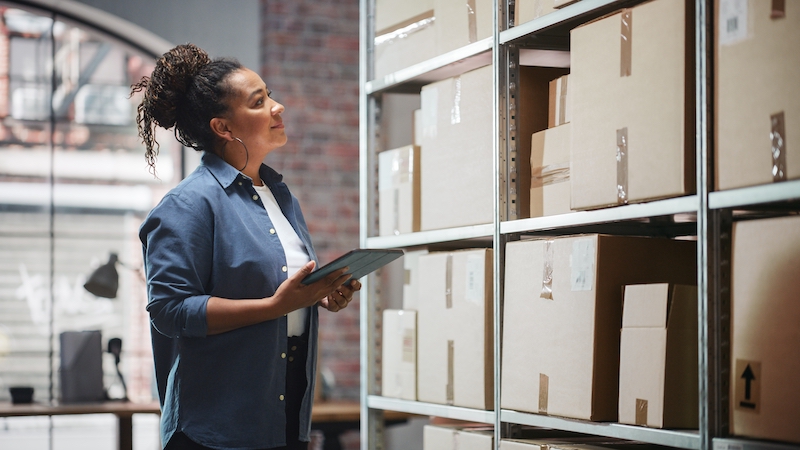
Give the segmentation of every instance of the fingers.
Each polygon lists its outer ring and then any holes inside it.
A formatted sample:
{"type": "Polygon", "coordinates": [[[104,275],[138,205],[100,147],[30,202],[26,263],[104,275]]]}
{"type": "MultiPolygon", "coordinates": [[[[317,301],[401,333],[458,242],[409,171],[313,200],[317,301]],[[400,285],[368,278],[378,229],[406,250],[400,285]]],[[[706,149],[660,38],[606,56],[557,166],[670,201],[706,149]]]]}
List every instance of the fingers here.
{"type": "Polygon", "coordinates": [[[299,283],[308,275],[312,272],[316,266],[316,262],[312,260],[307,263],[299,270],[289,278],[292,282],[299,283]]]}
{"type": "Polygon", "coordinates": [[[351,282],[346,284],[341,285],[338,289],[331,293],[320,302],[321,305],[330,311],[337,312],[347,307],[352,300],[355,292],[361,289],[361,283],[357,280],[351,280],[351,282]]]}

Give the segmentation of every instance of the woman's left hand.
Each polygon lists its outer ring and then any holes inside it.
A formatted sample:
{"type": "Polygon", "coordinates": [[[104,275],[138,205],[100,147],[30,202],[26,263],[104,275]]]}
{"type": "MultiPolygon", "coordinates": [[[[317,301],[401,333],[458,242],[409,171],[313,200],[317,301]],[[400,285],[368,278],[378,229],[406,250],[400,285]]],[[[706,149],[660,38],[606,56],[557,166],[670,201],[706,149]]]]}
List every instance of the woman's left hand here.
{"type": "Polygon", "coordinates": [[[342,285],[338,289],[321,300],[320,300],[319,304],[326,309],[332,312],[337,312],[347,307],[352,300],[354,293],[360,290],[362,286],[358,280],[351,280],[350,282],[342,285]]]}

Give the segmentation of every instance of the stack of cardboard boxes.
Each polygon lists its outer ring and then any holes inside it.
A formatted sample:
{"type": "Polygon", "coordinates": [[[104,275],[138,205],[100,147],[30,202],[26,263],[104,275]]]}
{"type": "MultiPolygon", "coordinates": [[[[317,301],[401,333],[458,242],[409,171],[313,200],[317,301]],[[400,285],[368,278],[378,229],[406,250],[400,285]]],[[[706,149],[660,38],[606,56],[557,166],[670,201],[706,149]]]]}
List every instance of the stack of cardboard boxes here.
{"type": "MultiPolygon", "coordinates": [[[[501,407],[512,410],[663,428],[694,428],[698,427],[696,245],[692,241],[595,235],[579,235],[546,240],[524,240],[507,244],[505,265],[501,407]]],[[[516,87],[518,156],[524,162],[516,175],[531,185],[519,184],[520,217],[538,217],[687,195],[695,192],[695,71],[694,2],[687,0],[653,0],[616,12],[571,30],[571,70],[521,67],[516,87]]],[[[800,146],[791,146],[793,133],[800,129],[800,51],[800,9],[794,3],[763,0],[716,0],[714,80],[715,96],[714,181],[717,191],[800,178],[800,146]]],[[[788,217],[735,223],[733,235],[732,299],[731,432],[736,435],[800,443],[800,390],[792,378],[800,369],[800,309],[797,297],[800,261],[800,218],[788,217]]],[[[398,364],[388,363],[384,348],[384,395],[483,409],[492,409],[492,350],[491,251],[482,249],[444,253],[409,253],[407,259],[406,311],[384,319],[384,345],[392,343],[398,364]],[[402,390],[387,388],[387,366],[394,384],[402,390]]],[[[486,67],[422,87],[421,108],[415,115],[416,145],[381,155],[381,235],[492,223],[494,201],[492,67],[486,67]]],[[[516,23],[531,20],[562,6],[553,0],[517,0],[516,23]]],[[[523,442],[499,444],[510,450],[523,442]]]]}

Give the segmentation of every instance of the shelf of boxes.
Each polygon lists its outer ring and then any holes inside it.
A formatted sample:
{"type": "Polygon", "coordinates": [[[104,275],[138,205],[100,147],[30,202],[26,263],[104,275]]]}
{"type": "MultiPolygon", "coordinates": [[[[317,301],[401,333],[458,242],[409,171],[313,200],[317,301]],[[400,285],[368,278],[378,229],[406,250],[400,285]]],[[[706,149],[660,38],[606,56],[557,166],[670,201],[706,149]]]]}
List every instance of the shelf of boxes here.
{"type": "MultiPolygon", "coordinates": [[[[381,429],[373,426],[376,415],[372,413],[383,409],[494,425],[495,450],[500,439],[507,437],[504,425],[520,425],[575,432],[586,436],[600,436],[678,448],[713,450],[786,450],[799,447],[796,445],[765,440],[717,437],[726,433],[728,423],[736,420],[728,416],[729,396],[726,392],[732,368],[714,368],[732,339],[724,335],[709,339],[717,327],[725,331],[730,314],[723,299],[726,294],[725,276],[730,275],[730,255],[725,254],[725,246],[731,243],[731,223],[717,217],[721,213],[723,218],[732,210],[772,211],[773,216],[796,212],[796,201],[800,199],[800,179],[720,190],[719,186],[699,185],[696,194],[693,183],[702,183],[722,171],[713,146],[717,130],[708,118],[725,105],[710,104],[716,88],[710,75],[717,69],[709,40],[717,45],[715,33],[722,31],[713,28],[714,18],[707,18],[718,12],[719,2],[733,4],[766,3],[768,0],[687,0],[686,16],[694,16],[694,24],[673,13],[681,7],[668,11],[673,21],[678,17],[684,23],[688,45],[696,55],[683,54],[683,46],[673,50],[680,64],[686,64],[685,90],[698,98],[684,104],[672,102],[673,112],[685,107],[685,152],[680,163],[694,170],[684,169],[683,185],[673,189],[672,193],[649,195],[618,202],[616,198],[597,198],[594,185],[580,186],[592,195],[584,196],[574,210],[518,219],[507,211],[492,211],[494,222],[381,236],[363,224],[374,223],[375,188],[364,181],[375,176],[375,137],[370,134],[375,123],[371,116],[384,93],[420,93],[426,85],[457,77],[487,65],[508,64],[508,67],[493,67],[493,99],[500,105],[518,105],[519,66],[537,66],[542,58],[562,58],[576,40],[571,30],[622,11],[650,3],[648,0],[581,0],[522,23],[494,26],[494,35],[369,80],[362,66],[362,246],[370,248],[415,248],[429,246],[446,250],[454,247],[493,247],[494,411],[375,395],[374,320],[378,309],[369,301],[362,302],[362,448],[374,448],[375,436],[370,435],[381,429]],[[690,236],[697,240],[696,259],[701,265],[697,271],[700,338],[699,376],[702,394],[721,389],[722,397],[701,398],[698,400],[699,430],[655,428],[598,420],[571,419],[552,415],[523,412],[504,406],[501,392],[507,388],[502,378],[501,345],[504,322],[497,314],[511,303],[500,295],[508,295],[506,262],[509,244],[527,236],[563,236],[567,240],[595,232],[620,236],[690,236]],[[505,281],[498,276],[505,272],[505,281]]],[[[494,110],[494,137],[496,147],[493,161],[483,160],[500,172],[494,174],[494,208],[503,208],[506,198],[518,201],[517,192],[506,180],[505,161],[519,157],[505,139],[518,132],[505,112],[494,110]]],[[[657,28],[670,19],[664,14],[653,14],[650,21],[634,20],[635,39],[652,39],[657,28]]],[[[773,131],[769,135],[773,139],[773,156],[786,152],[782,114],[777,129],[773,115],[773,131]]],[[[614,171],[607,161],[596,167],[585,164],[576,170],[583,173],[614,171]]],[[[495,18],[501,21],[510,1],[494,0],[495,18]]],[[[374,12],[374,0],[362,0],[362,11],[374,12]]],[[[749,170],[748,164],[724,162],[737,170],[749,170]]],[[[727,23],[726,33],[738,33],[735,20],[727,23]]],[[[622,41],[631,41],[625,30],[625,13],[622,14],[622,41]]],[[[785,127],[791,133],[795,118],[788,113],[785,127]]],[[[651,102],[663,109],[670,95],[651,102]]],[[[362,64],[372,64],[362,43],[362,64]]],[[[619,25],[608,28],[610,35],[620,36],[619,25]]],[[[721,37],[724,46],[742,37],[721,37]]],[[[726,14],[743,14],[736,4],[726,14]]],[[[596,51],[588,46],[582,49],[584,57],[596,51]]],[[[662,5],[681,0],[654,0],[662,5]]],[[[773,8],[780,9],[783,2],[773,2],[773,8]]],[[[370,300],[370,288],[361,296],[370,300]]],[[[792,225],[780,222],[776,229],[792,225]]],[[[523,160],[516,161],[520,167],[528,162],[523,160]]],[[[651,164],[658,169],[676,170],[651,164]]],[[[662,57],[655,51],[649,57],[662,57]]],[[[642,145],[650,151],[655,145],[642,145]]],[[[789,169],[790,178],[798,175],[789,169]]],[[[647,114],[653,114],[654,109],[648,109],[647,114]]],[[[767,133],[755,133],[763,138],[767,133]]],[[[474,0],[468,2],[474,8],[474,0]]]]}

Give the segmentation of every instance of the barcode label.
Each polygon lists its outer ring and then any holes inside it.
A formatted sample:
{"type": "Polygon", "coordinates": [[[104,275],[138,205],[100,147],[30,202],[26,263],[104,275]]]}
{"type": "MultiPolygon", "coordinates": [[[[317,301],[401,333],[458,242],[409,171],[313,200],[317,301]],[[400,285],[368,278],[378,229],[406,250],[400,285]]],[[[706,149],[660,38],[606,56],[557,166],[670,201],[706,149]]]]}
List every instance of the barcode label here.
{"type": "Polygon", "coordinates": [[[734,44],[748,38],[748,0],[721,0],[719,14],[719,44],[722,46],[734,44]]]}

